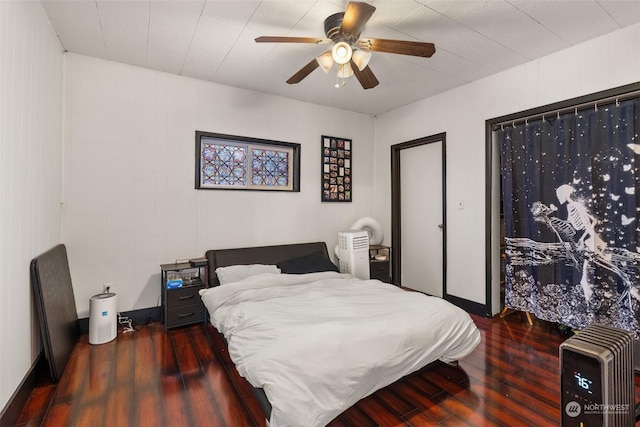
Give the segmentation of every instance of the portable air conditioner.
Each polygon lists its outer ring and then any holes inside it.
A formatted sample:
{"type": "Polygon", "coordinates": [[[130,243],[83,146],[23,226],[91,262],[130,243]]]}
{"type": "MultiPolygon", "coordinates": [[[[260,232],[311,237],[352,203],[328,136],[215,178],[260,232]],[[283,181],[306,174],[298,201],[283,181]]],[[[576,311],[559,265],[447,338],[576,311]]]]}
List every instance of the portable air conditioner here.
{"type": "Polygon", "coordinates": [[[111,341],[117,337],[117,301],[115,293],[100,293],[102,294],[93,295],[90,299],[89,330],[89,344],[102,344],[111,341]]]}
{"type": "Polygon", "coordinates": [[[633,339],[629,332],[616,328],[593,323],[560,345],[561,396],[561,406],[562,426],[588,426],[623,427],[635,425],[633,339]]]}
{"type": "Polygon", "coordinates": [[[350,230],[338,232],[338,242],[340,273],[348,273],[355,277],[365,280],[370,279],[369,250],[369,239],[367,230],[350,230]]]}

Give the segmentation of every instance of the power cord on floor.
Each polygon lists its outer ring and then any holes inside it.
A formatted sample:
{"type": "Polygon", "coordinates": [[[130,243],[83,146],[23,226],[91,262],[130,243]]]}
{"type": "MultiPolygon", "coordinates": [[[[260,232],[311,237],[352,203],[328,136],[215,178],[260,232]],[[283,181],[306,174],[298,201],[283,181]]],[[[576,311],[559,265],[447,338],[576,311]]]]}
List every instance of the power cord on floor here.
{"type": "Polygon", "coordinates": [[[129,317],[123,316],[119,312],[118,315],[118,323],[121,325],[126,325],[123,330],[123,333],[134,332],[134,330],[132,326],[132,321],[129,317]]]}
{"type": "Polygon", "coordinates": [[[138,324],[136,328],[134,329],[138,330],[142,329],[142,328],[147,326],[153,321],[154,321],[156,314],[160,308],[161,306],[161,295],[159,295],[157,300],[157,304],[156,305],[149,316],[148,320],[144,323],[138,324]]]}

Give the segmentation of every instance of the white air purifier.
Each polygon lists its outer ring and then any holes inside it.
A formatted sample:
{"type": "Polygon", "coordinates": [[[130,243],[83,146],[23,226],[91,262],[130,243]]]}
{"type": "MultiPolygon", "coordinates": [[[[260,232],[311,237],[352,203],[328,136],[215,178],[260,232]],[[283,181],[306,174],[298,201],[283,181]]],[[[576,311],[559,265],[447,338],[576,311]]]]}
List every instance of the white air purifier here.
{"type": "Polygon", "coordinates": [[[114,340],[117,336],[117,299],[115,293],[103,293],[92,296],[90,300],[89,329],[89,344],[102,344],[114,340]]]}
{"type": "Polygon", "coordinates": [[[348,273],[355,277],[365,280],[370,279],[369,248],[369,238],[367,230],[350,230],[338,232],[338,237],[339,265],[341,273],[348,273]]]}

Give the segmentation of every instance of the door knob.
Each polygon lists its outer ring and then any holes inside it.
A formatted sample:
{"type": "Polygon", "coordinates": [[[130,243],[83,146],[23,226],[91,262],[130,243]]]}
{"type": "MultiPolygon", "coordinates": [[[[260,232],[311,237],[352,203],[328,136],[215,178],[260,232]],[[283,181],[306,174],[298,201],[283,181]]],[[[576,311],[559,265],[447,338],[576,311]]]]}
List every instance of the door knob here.
{"type": "Polygon", "coordinates": [[[443,224],[438,224],[438,226],[437,227],[441,230],[443,230],[443,224]]]}

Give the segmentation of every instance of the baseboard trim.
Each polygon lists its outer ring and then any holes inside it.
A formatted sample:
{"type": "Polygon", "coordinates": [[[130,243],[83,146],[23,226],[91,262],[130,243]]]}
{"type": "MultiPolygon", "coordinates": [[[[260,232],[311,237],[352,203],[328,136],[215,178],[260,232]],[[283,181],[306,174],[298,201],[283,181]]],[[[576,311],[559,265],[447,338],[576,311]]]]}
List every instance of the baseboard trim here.
{"type": "MultiPolygon", "coordinates": [[[[120,312],[121,316],[126,317],[132,320],[132,326],[135,326],[149,323],[153,321],[162,321],[162,313],[161,306],[153,307],[133,310],[124,312],[120,312]]],[[[89,331],[89,317],[79,319],[80,330],[81,334],[87,334],[89,331]]]]}
{"type": "Polygon", "coordinates": [[[449,302],[461,308],[470,313],[480,316],[487,317],[492,317],[488,312],[488,308],[486,305],[475,302],[451,295],[445,293],[444,299],[449,302]]]}
{"type": "Polygon", "coordinates": [[[17,420],[32,391],[36,386],[40,378],[44,375],[48,375],[48,367],[43,351],[36,358],[31,367],[16,390],[10,398],[0,414],[0,427],[11,427],[15,426],[17,420]]]}

